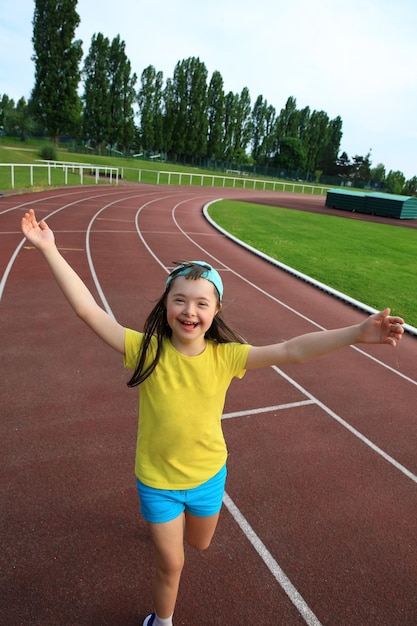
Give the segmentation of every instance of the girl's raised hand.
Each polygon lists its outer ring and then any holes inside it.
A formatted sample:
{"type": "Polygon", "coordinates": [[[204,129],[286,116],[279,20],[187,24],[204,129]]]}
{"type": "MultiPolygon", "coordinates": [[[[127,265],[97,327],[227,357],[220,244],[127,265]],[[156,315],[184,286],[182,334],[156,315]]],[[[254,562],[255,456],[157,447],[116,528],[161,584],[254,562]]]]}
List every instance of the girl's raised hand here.
{"type": "Polygon", "coordinates": [[[51,247],[55,244],[55,240],[53,232],[48,226],[45,221],[41,220],[38,224],[34,210],[30,209],[23,217],[21,223],[21,228],[23,233],[30,243],[40,250],[45,250],[51,247]]]}
{"type": "Polygon", "coordinates": [[[390,308],[385,309],[385,310],[370,316],[360,326],[361,335],[360,342],[367,343],[379,343],[391,345],[392,347],[396,346],[398,341],[400,341],[404,332],[402,325],[404,324],[404,320],[397,316],[390,316],[390,308]]]}

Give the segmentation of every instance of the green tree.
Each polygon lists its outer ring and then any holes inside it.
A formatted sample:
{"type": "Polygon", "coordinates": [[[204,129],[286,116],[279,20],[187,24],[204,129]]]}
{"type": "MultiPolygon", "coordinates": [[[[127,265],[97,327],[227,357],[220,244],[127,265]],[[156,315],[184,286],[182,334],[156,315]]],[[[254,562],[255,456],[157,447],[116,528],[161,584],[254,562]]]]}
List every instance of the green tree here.
{"type": "Polygon", "coordinates": [[[406,181],[406,182],[404,186],[403,193],[409,196],[416,196],[417,194],[417,175],[406,181]]]}
{"type": "Polygon", "coordinates": [[[374,168],[371,168],[370,173],[370,177],[371,181],[375,186],[382,187],[384,184],[386,176],[385,166],[381,163],[374,168]]]}
{"type": "Polygon", "coordinates": [[[79,66],[82,55],[81,40],[74,41],[75,31],[80,22],[79,16],[76,10],[77,0],[35,0],[35,7],[33,21],[33,38],[34,54],[32,58],[35,63],[35,82],[31,97],[33,110],[35,115],[55,145],[60,134],[70,133],[74,134],[78,129],[80,121],[81,103],[77,91],[80,78],[79,66]]]}
{"type": "Polygon", "coordinates": [[[131,73],[131,65],[125,53],[125,44],[118,36],[113,39],[112,43],[101,33],[93,35],[89,51],[84,63],[83,74],[85,80],[83,97],[84,105],[83,127],[85,139],[91,142],[101,151],[105,143],[116,149],[121,149],[125,152],[131,147],[135,136],[134,113],[133,107],[136,97],[135,87],[136,75],[131,73]]]}
{"type": "Polygon", "coordinates": [[[163,93],[164,116],[163,119],[163,146],[165,154],[170,158],[174,153],[174,137],[177,114],[177,105],[174,84],[172,79],[168,77],[163,93]]]}
{"type": "Polygon", "coordinates": [[[297,120],[297,136],[303,143],[306,148],[306,143],[308,135],[309,128],[311,115],[311,109],[307,106],[299,111],[299,114],[297,120]]]}
{"type": "Polygon", "coordinates": [[[21,97],[14,108],[9,110],[6,116],[6,125],[7,134],[20,137],[23,142],[33,131],[34,123],[30,113],[28,105],[24,97],[21,97]]]}
{"type": "Polygon", "coordinates": [[[280,168],[293,172],[304,172],[307,160],[307,156],[306,151],[301,140],[297,137],[287,136],[282,139],[280,143],[280,151],[276,158],[277,163],[280,168]]]}
{"type": "Polygon", "coordinates": [[[15,106],[14,100],[9,98],[9,95],[3,94],[0,101],[0,130],[7,134],[8,134],[8,120],[11,114],[13,113],[15,106]]]}
{"type": "Polygon", "coordinates": [[[348,155],[344,150],[339,156],[336,161],[336,172],[339,177],[346,182],[350,179],[352,170],[352,164],[348,155]]]}
{"type": "Polygon", "coordinates": [[[370,152],[364,157],[359,155],[355,155],[352,159],[352,171],[351,176],[354,180],[359,181],[366,183],[370,182],[371,176],[371,169],[370,152]]]}
{"type": "Polygon", "coordinates": [[[319,169],[321,169],[329,175],[336,175],[336,167],[337,157],[339,152],[341,140],[343,135],[342,130],[342,120],[339,116],[330,121],[326,133],[326,140],[321,147],[318,156],[318,161],[319,169]]]}
{"type": "Polygon", "coordinates": [[[223,79],[219,71],[215,71],[211,78],[208,89],[208,131],[207,154],[210,159],[215,159],[220,160],[224,158],[223,132],[224,128],[225,112],[225,96],[223,88],[223,79]]]}
{"type": "Polygon", "coordinates": [[[284,137],[298,137],[299,135],[298,131],[299,127],[299,119],[300,115],[296,105],[296,99],[291,95],[287,100],[284,108],[281,110],[276,122],[276,135],[279,144],[284,137]]]}
{"type": "Polygon", "coordinates": [[[258,159],[258,163],[262,165],[267,164],[271,158],[274,152],[274,147],[276,143],[274,131],[276,122],[276,112],[275,108],[271,105],[267,105],[265,111],[265,132],[264,136],[259,153],[258,159]]]}
{"type": "Polygon", "coordinates": [[[171,136],[171,148],[178,158],[196,160],[205,156],[207,149],[208,118],[207,95],[207,71],[205,65],[197,58],[191,57],[176,64],[172,81],[167,82],[165,103],[169,119],[169,128],[171,136]]]}
{"type": "Polygon", "coordinates": [[[385,185],[385,190],[387,193],[398,194],[402,194],[405,184],[405,178],[404,174],[400,171],[396,171],[390,170],[386,178],[385,185]]]}
{"type": "Polygon", "coordinates": [[[292,155],[290,161],[304,162],[303,152],[307,155],[306,165],[307,173],[318,170],[322,170],[326,173],[336,173],[336,162],[342,136],[342,119],[338,117],[331,121],[325,111],[315,111],[311,112],[309,106],[298,111],[296,99],[292,96],[287,99],[286,104],[276,120],[274,132],[274,155],[273,160],[281,165],[290,156],[285,154],[290,146],[292,155]],[[300,141],[303,149],[296,148],[297,142],[282,143],[285,138],[292,138],[300,141]]]}
{"type": "Polygon", "coordinates": [[[164,146],[163,135],[162,90],[163,76],[162,72],[157,72],[151,64],[142,72],[141,79],[141,87],[138,93],[138,101],[140,116],[140,130],[141,146],[144,151],[154,151],[159,150],[164,146]]]}
{"type": "Polygon", "coordinates": [[[141,145],[144,151],[155,150],[154,123],[154,96],[156,73],[154,66],[150,65],[142,71],[140,80],[141,86],[138,92],[137,98],[140,116],[140,126],[139,126],[141,145]]]}
{"type": "Polygon", "coordinates": [[[224,130],[224,137],[223,141],[224,149],[224,156],[226,160],[233,161],[234,155],[234,141],[235,129],[237,122],[237,109],[239,96],[230,91],[225,95],[225,107],[224,130]]]}
{"type": "Polygon", "coordinates": [[[188,92],[188,84],[187,69],[185,61],[177,63],[174,69],[173,77],[169,84],[167,82],[168,93],[171,101],[168,103],[171,128],[171,145],[176,159],[181,158],[185,158],[186,144],[187,122],[188,92]]]}
{"type": "Polygon", "coordinates": [[[113,40],[110,46],[109,55],[109,84],[110,125],[107,139],[112,147],[121,148],[123,152],[127,152],[131,145],[135,134],[134,115],[133,105],[136,98],[135,86],[137,79],[136,74],[131,72],[131,64],[125,53],[125,42],[120,40],[119,34],[113,40]]]}
{"type": "Polygon", "coordinates": [[[303,143],[307,156],[306,168],[307,166],[307,176],[311,172],[320,169],[320,155],[329,141],[329,116],[323,111],[313,111],[310,116],[308,127],[305,139],[303,143]]]}
{"type": "Polygon", "coordinates": [[[259,95],[256,100],[251,113],[252,119],[252,137],[251,139],[252,149],[251,153],[254,160],[257,164],[261,159],[261,153],[265,138],[266,128],[267,106],[267,101],[263,99],[263,95],[259,95]]]}
{"type": "Polygon", "coordinates": [[[186,127],[187,131],[186,140],[186,154],[193,162],[206,156],[207,152],[208,118],[207,71],[205,64],[198,58],[191,58],[186,61],[187,88],[187,118],[186,127]]]}
{"type": "Polygon", "coordinates": [[[154,97],[154,143],[155,141],[154,150],[161,150],[164,144],[163,125],[163,101],[162,97],[163,93],[163,75],[162,71],[158,71],[155,78],[154,97]]]}
{"type": "Polygon", "coordinates": [[[89,51],[84,63],[83,73],[84,83],[83,104],[83,137],[101,152],[110,132],[111,117],[110,96],[110,47],[109,40],[101,33],[93,34],[89,51]]]}
{"type": "Polygon", "coordinates": [[[233,132],[231,145],[232,151],[231,156],[231,160],[237,163],[247,163],[246,151],[251,139],[252,134],[251,101],[249,91],[247,87],[243,87],[241,94],[234,99],[234,111],[235,117],[233,125],[233,132]]]}

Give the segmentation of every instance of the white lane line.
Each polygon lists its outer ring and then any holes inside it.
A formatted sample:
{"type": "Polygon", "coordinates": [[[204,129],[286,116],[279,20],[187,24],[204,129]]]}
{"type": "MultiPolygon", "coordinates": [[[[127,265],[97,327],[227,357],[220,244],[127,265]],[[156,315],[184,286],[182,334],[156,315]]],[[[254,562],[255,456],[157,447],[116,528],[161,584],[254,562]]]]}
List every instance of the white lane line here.
{"type": "MultiPolygon", "coordinates": [[[[152,257],[162,268],[165,272],[169,273],[170,270],[168,268],[159,258],[153,251],[144,238],[143,234],[150,231],[141,231],[139,224],[139,218],[141,211],[156,200],[153,200],[145,204],[140,207],[137,212],[135,222],[138,235],[144,246],[152,257]]],[[[176,209],[183,204],[188,202],[192,200],[200,199],[202,197],[198,195],[183,200],[179,203],[175,204],[171,212],[173,217],[173,221],[175,222],[174,213],[176,209]]],[[[164,199],[171,197],[174,198],[179,194],[173,194],[170,196],[164,196],[164,199]]],[[[186,234],[180,229],[179,229],[182,234],[186,234]]]]}
{"type": "MultiPolygon", "coordinates": [[[[105,205],[96,212],[91,219],[88,225],[86,233],[86,252],[90,270],[95,286],[105,310],[111,317],[116,318],[105,296],[96,272],[91,252],[90,241],[92,228],[96,220],[98,221],[101,213],[107,209],[117,204],[122,201],[129,200],[139,197],[137,191],[135,194],[127,197],[119,198],[105,205]]],[[[167,197],[165,196],[158,196],[160,197],[153,198],[141,206],[136,215],[136,229],[137,227],[137,217],[143,208],[155,202],[161,201],[167,197]]],[[[147,248],[155,258],[156,258],[150,250],[148,246],[145,244],[147,248]]],[[[156,192],[152,192],[153,195],[156,192]]]]}
{"type": "MultiPolygon", "coordinates": [[[[26,241],[26,238],[23,238],[16,248],[9,261],[4,272],[0,282],[0,302],[1,302],[4,291],[10,272],[19,253],[26,241]]],[[[84,196],[62,206],[42,217],[42,219],[46,220],[53,216],[70,207],[83,202],[109,196],[108,190],[105,192],[99,193],[86,197],[84,196]]],[[[33,200],[13,206],[4,211],[0,212],[0,215],[23,208],[27,208],[40,203],[45,202],[45,198],[43,197],[38,199],[33,200]]],[[[80,192],[68,193],[52,195],[48,196],[47,200],[76,195],[83,193],[81,190],[80,192]]],[[[137,192],[134,196],[130,196],[127,198],[123,195],[117,199],[120,201],[127,199],[136,198],[139,196],[144,197],[137,192]]],[[[86,232],[84,231],[58,231],[61,232],[86,232]]],[[[128,191],[123,191],[125,195],[128,191]]],[[[121,193],[119,189],[117,193],[121,193]]]]}
{"type": "Polygon", "coordinates": [[[238,417],[242,417],[255,415],[263,413],[294,408],[297,408],[303,406],[315,404],[315,401],[312,399],[305,400],[296,402],[270,406],[266,407],[241,411],[226,413],[222,414],[222,419],[228,419],[238,417]]]}
{"type": "Polygon", "coordinates": [[[289,409],[309,405],[316,405],[365,444],[408,478],[417,484],[417,476],[375,444],[359,431],[347,422],[319,400],[311,394],[298,383],[277,367],[273,365],[273,369],[288,382],[303,394],[307,396],[307,400],[297,402],[241,411],[226,413],[222,415],[222,420],[232,418],[250,416],[273,411],[289,409]]]}
{"type": "MultiPolygon", "coordinates": [[[[24,202],[20,204],[14,205],[0,212],[0,216],[13,211],[24,208],[34,205],[38,204],[43,203],[47,200],[65,197],[69,197],[73,195],[79,195],[83,192],[79,191],[79,192],[74,191],[72,192],[62,193],[51,195],[46,196],[48,197],[42,196],[44,197],[34,199],[30,201],[24,202]]],[[[93,197],[99,197],[104,194],[101,194],[93,197]]],[[[65,206],[70,206],[69,204],[65,206]]],[[[78,200],[81,201],[82,199],[78,200]]]]}
{"type": "Polygon", "coordinates": [[[3,294],[10,272],[17,257],[27,238],[24,238],[16,248],[9,261],[6,267],[0,282],[0,302],[1,302],[3,294]]]}
{"type": "Polygon", "coordinates": [[[373,361],[379,365],[383,364],[382,365],[388,370],[410,383],[417,386],[417,381],[411,378],[399,371],[385,363],[381,362],[380,360],[366,352],[354,345],[349,347],[358,352],[367,358],[373,361]]]}
{"type": "MultiPolygon", "coordinates": [[[[10,272],[17,257],[21,249],[26,242],[26,238],[23,238],[16,248],[10,259],[0,282],[0,302],[1,302],[3,294],[10,272]]],[[[53,211],[46,216],[43,216],[42,219],[47,219],[67,208],[79,203],[83,201],[99,197],[95,195],[88,198],[84,198],[78,199],[59,208],[53,211]]],[[[32,205],[45,200],[44,198],[37,200],[23,204],[13,207],[13,210],[16,209],[32,205]]],[[[62,195],[52,196],[52,198],[60,197],[66,194],[60,194],[62,195]]]]}
{"type": "Polygon", "coordinates": [[[417,476],[385,452],[350,424],[347,422],[319,400],[293,379],[276,366],[271,366],[275,371],[292,385],[316,404],[332,418],[349,431],[398,470],[414,482],[417,483],[417,476]]]}
{"type": "Polygon", "coordinates": [[[309,626],[321,626],[321,623],[301,595],[294,586],[271,554],[227,493],[226,491],[222,500],[231,515],[242,531],[245,536],[252,545],[271,573],[309,626]]]}

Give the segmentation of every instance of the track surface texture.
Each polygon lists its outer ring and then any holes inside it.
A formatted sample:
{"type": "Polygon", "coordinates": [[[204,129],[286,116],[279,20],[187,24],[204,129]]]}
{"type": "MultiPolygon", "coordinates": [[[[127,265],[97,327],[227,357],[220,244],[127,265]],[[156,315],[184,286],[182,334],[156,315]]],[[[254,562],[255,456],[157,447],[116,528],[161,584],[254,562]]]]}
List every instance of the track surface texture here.
{"type": "MultiPolygon", "coordinates": [[[[2,626],[139,626],[151,607],[152,548],[139,510],[133,470],[137,419],[137,390],[125,387],[129,376],[118,355],[102,344],[71,312],[38,252],[28,246],[18,229],[23,213],[31,207],[55,230],[58,246],[99,300],[123,324],[140,330],[154,300],[158,299],[173,259],[208,259],[221,273],[225,286],[225,311],[228,318],[252,344],[279,342],[304,332],[353,324],[364,318],[365,314],[271,265],[218,232],[203,218],[202,207],[221,196],[322,212],[325,198],[249,191],[140,186],[84,187],[0,198],[1,328],[1,559],[0,622],[2,626]]],[[[201,554],[188,549],[174,621],[177,626],[321,625],[336,626],[408,626],[417,625],[417,338],[407,334],[396,350],[381,346],[349,348],[311,363],[247,373],[242,381],[233,381],[226,404],[223,425],[229,451],[227,491],[218,529],[209,550],[201,554]]],[[[360,217],[332,211],[347,219],[360,217]]]]}

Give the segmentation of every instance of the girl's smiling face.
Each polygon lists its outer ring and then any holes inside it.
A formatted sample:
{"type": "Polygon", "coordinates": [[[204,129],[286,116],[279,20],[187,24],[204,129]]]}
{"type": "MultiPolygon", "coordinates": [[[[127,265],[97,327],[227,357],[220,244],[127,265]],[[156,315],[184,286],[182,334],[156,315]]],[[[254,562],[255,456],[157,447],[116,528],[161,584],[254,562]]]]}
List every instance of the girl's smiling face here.
{"type": "Polygon", "coordinates": [[[192,352],[192,355],[200,354],[205,348],[205,333],[210,327],[214,317],[220,309],[217,291],[212,283],[204,278],[195,279],[187,279],[183,276],[179,276],[173,280],[166,301],[167,322],[172,330],[171,341],[175,348],[182,351],[192,352]]]}

